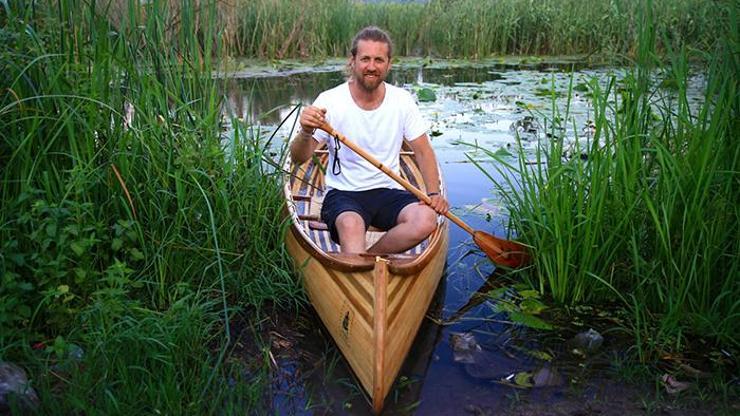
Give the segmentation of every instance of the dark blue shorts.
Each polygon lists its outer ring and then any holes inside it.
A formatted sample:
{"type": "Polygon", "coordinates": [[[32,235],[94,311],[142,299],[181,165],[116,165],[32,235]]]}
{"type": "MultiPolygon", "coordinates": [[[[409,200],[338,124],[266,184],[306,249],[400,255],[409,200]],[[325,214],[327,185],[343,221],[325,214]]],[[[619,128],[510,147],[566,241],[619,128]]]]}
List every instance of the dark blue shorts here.
{"type": "Polygon", "coordinates": [[[418,203],[419,199],[406,190],[381,188],[363,191],[344,191],[331,189],[324,199],[321,211],[321,218],[328,226],[332,240],[339,243],[339,238],[335,224],[336,219],[342,212],[349,211],[357,212],[364,220],[366,230],[371,225],[382,230],[388,230],[397,224],[398,215],[403,208],[412,203],[418,203]]]}

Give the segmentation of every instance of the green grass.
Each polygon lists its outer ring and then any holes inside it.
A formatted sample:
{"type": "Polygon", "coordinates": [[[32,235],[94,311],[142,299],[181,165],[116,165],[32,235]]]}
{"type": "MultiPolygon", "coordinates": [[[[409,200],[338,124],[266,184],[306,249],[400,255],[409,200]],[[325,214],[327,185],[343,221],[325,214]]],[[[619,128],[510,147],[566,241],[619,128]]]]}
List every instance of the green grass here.
{"type": "Polygon", "coordinates": [[[0,319],[0,358],[25,366],[40,393],[42,413],[213,414],[231,408],[250,409],[259,404],[261,383],[242,379],[241,364],[226,361],[231,341],[230,316],[240,307],[256,313],[265,301],[291,308],[303,300],[282,244],[281,190],[279,174],[265,167],[266,138],[247,135],[250,127],[239,123],[228,147],[222,137],[222,99],[211,73],[221,44],[201,40],[215,36],[215,2],[202,5],[199,16],[185,3],[176,35],[167,28],[168,13],[163,2],[150,2],[145,21],[134,15],[113,28],[104,18],[99,4],[63,0],[55,3],[4,2],[0,22],[0,85],[0,319]],[[81,346],[85,356],[68,370],[57,370],[72,343],[81,346]],[[41,353],[28,347],[41,342],[41,353]]]}
{"type": "MultiPolygon", "coordinates": [[[[735,9],[725,21],[724,34],[714,46],[709,66],[704,103],[697,111],[689,108],[686,87],[689,72],[685,48],[668,50],[669,64],[658,62],[655,39],[665,35],[652,24],[651,2],[646,2],[647,8],[638,17],[644,21],[636,61],[624,83],[619,84],[614,77],[603,86],[594,80],[591,84],[596,129],[594,139],[578,138],[569,150],[561,139],[542,142],[533,157],[521,151],[515,161],[488,150],[507,180],[497,185],[510,210],[511,222],[520,239],[534,247],[534,266],[525,273],[532,286],[562,303],[621,301],[632,309],[631,327],[641,360],[648,360],[666,351],[684,351],[688,339],[698,336],[713,341],[714,348],[740,349],[740,287],[739,190],[740,150],[736,144],[739,116],[737,17],[735,9]],[[661,85],[674,85],[671,94],[660,93],[661,85]],[[527,164],[534,156],[539,164],[527,164]]],[[[554,107],[547,124],[557,136],[558,120],[571,120],[566,106],[565,114],[558,114],[554,107]]]]}

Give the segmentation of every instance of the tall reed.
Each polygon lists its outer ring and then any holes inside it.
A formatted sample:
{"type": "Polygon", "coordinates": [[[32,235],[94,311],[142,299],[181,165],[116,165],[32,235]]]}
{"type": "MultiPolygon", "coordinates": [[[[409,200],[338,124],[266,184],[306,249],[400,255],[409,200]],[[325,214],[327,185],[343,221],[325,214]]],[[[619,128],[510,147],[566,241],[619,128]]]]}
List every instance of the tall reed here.
{"type": "MultiPolygon", "coordinates": [[[[219,31],[213,33],[229,55],[274,59],[337,56],[347,56],[349,39],[357,30],[368,25],[376,25],[388,29],[395,41],[398,55],[481,58],[514,54],[533,55],[594,54],[635,56],[638,47],[640,0],[596,0],[586,3],[574,0],[431,0],[427,2],[386,2],[368,3],[352,0],[237,0],[232,2],[218,2],[216,8],[219,31]]],[[[688,47],[706,51],[721,32],[720,22],[726,15],[727,9],[734,6],[733,1],[675,0],[656,0],[653,4],[655,29],[669,34],[668,42],[682,38],[688,47]]],[[[195,31],[202,27],[197,18],[205,2],[193,1],[188,8],[195,11],[195,31]]],[[[177,12],[161,23],[170,28],[178,28],[177,12]]],[[[112,9],[111,14],[118,17],[127,8],[119,6],[112,9]]],[[[169,10],[181,10],[179,2],[170,1],[169,10]]],[[[662,51],[666,46],[660,38],[657,47],[662,51]]]]}
{"type": "MultiPolygon", "coordinates": [[[[643,20],[637,61],[622,87],[618,89],[615,77],[603,85],[594,80],[591,84],[596,130],[592,140],[577,137],[569,149],[562,140],[547,140],[538,148],[534,167],[527,161],[533,157],[522,152],[513,164],[489,150],[489,154],[504,163],[499,168],[507,179],[497,186],[511,209],[511,220],[520,237],[534,247],[535,266],[528,275],[534,285],[563,303],[616,300],[626,303],[634,312],[633,326],[642,354],[682,348],[688,334],[697,334],[739,347],[740,288],[737,277],[740,273],[740,217],[739,190],[740,151],[735,144],[740,108],[738,100],[737,16],[734,10],[725,22],[727,37],[718,40],[708,75],[704,104],[695,112],[688,105],[686,87],[689,71],[685,50],[670,50],[671,62],[665,67],[655,60],[655,37],[660,35],[652,21],[649,0],[640,16],[643,20]],[[677,85],[671,93],[662,90],[661,84],[677,85]],[[651,332],[656,319],[658,332],[651,332]]],[[[569,120],[567,114],[551,114],[552,135],[558,136],[557,120],[569,120]]]]}
{"type": "Polygon", "coordinates": [[[143,13],[139,1],[128,1],[128,11],[115,25],[104,18],[108,10],[98,2],[59,1],[55,2],[5,2],[3,7],[0,57],[0,264],[0,357],[21,361],[45,390],[42,407],[51,409],[60,396],[72,398],[60,409],[76,414],[104,408],[104,413],[211,413],[225,406],[224,400],[238,400],[225,388],[227,377],[240,370],[223,360],[231,344],[230,319],[239,307],[272,302],[288,304],[300,303],[300,292],[283,249],[280,186],[277,174],[264,168],[265,139],[257,136],[242,139],[228,152],[222,136],[222,100],[213,76],[214,58],[222,53],[216,34],[216,2],[184,2],[177,16],[179,31],[168,26],[172,12],[165,1],[148,2],[143,13]],[[83,347],[85,371],[48,372],[47,366],[62,365],[73,342],[83,347]],[[27,346],[40,342],[43,353],[31,351],[27,346]]]}

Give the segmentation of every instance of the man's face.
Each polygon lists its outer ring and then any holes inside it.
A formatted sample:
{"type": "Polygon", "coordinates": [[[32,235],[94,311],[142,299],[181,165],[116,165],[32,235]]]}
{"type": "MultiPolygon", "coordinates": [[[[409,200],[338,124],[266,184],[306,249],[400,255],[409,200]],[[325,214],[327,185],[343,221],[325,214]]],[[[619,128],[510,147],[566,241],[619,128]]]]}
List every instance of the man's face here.
{"type": "Polygon", "coordinates": [[[388,55],[389,47],[386,43],[369,40],[360,40],[357,45],[357,54],[349,60],[353,77],[364,90],[371,92],[375,90],[386,78],[390,69],[391,63],[388,55]]]}

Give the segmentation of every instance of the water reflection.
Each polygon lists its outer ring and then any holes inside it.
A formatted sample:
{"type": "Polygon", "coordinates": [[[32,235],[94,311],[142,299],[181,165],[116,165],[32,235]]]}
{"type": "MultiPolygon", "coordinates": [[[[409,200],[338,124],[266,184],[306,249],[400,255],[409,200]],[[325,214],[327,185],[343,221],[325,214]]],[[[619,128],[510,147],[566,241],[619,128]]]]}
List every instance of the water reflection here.
{"type": "MultiPolygon", "coordinates": [[[[279,72],[271,76],[250,77],[245,74],[237,78],[224,78],[222,85],[223,90],[228,99],[226,112],[231,116],[244,120],[264,124],[277,124],[289,111],[284,109],[294,103],[311,103],[321,91],[334,87],[345,80],[345,73],[340,65],[334,70],[319,72],[312,71],[300,72],[292,72],[290,76],[281,75],[279,72]]],[[[486,82],[497,81],[507,84],[516,84],[520,81],[506,79],[506,72],[523,69],[536,71],[555,72],[568,71],[585,65],[568,62],[559,64],[543,63],[514,66],[510,65],[468,66],[443,67],[408,66],[394,67],[389,75],[388,82],[398,86],[417,84],[431,84],[445,86],[472,84],[481,84],[486,82]]]]}

